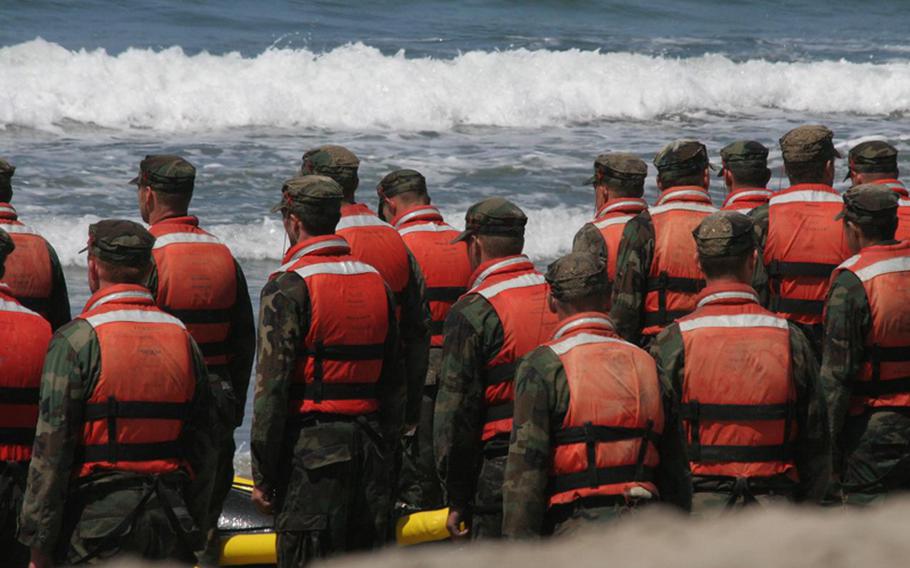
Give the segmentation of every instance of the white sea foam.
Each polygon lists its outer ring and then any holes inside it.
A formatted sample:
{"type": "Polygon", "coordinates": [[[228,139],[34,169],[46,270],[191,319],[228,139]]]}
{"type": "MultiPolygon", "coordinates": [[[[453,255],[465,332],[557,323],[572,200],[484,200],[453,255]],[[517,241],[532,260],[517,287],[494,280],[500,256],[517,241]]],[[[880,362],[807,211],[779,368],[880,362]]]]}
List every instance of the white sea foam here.
{"type": "Polygon", "coordinates": [[[54,130],[71,121],[114,129],[149,129],[167,132],[213,130],[244,126],[321,127],[348,130],[378,128],[405,130],[445,130],[461,125],[539,127],[610,118],[650,119],[661,115],[692,112],[747,113],[771,109],[801,112],[832,112],[883,115],[910,110],[910,61],[877,64],[840,61],[791,62],[735,61],[717,54],[681,59],[627,53],[569,50],[466,52],[452,59],[409,58],[402,52],[390,56],[363,44],[350,44],[320,54],[304,49],[270,49],[252,58],[235,53],[187,55],[179,46],[162,50],[130,49],[114,56],[103,50],[75,51],[38,39],[0,49],[0,74],[9,88],[0,90],[0,124],[54,130]]]}

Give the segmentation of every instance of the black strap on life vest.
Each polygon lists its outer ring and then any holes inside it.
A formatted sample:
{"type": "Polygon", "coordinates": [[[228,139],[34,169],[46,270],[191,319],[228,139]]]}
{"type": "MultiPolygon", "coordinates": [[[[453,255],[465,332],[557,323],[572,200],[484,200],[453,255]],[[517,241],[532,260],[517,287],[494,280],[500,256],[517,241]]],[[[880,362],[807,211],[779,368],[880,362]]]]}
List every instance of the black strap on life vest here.
{"type": "Polygon", "coordinates": [[[690,439],[687,452],[692,461],[705,463],[726,462],[755,462],[788,461],[793,459],[794,447],[790,440],[791,428],[795,418],[795,410],[792,403],[757,405],[713,404],[704,404],[697,401],[690,401],[683,404],[680,412],[682,420],[690,422],[690,439]],[[774,445],[756,446],[703,445],[700,438],[701,420],[727,422],[742,422],[780,420],[784,420],[784,434],[782,442],[774,445]]]}
{"type": "Polygon", "coordinates": [[[647,278],[646,287],[647,292],[657,292],[659,308],[657,314],[651,313],[645,314],[645,326],[666,325],[678,318],[688,314],[690,312],[668,311],[667,306],[667,291],[696,295],[705,287],[705,279],[700,279],[669,276],[666,271],[662,271],[657,278],[647,278]]]}
{"type": "Polygon", "coordinates": [[[6,445],[29,446],[33,445],[35,436],[35,428],[17,427],[4,427],[0,429],[0,445],[6,445]]]}
{"type": "Polygon", "coordinates": [[[39,397],[39,389],[36,387],[0,387],[0,405],[37,405],[39,397]]]}
{"type": "Polygon", "coordinates": [[[516,373],[518,364],[517,362],[510,362],[497,365],[484,370],[483,373],[484,384],[488,387],[510,382],[512,382],[516,373]]]}
{"type": "Polygon", "coordinates": [[[512,418],[514,413],[514,402],[510,400],[497,404],[487,406],[486,410],[485,421],[487,423],[495,422],[501,420],[512,418]]]}
{"type": "Polygon", "coordinates": [[[770,287],[771,293],[769,308],[773,312],[819,316],[823,314],[824,300],[795,299],[782,297],[780,292],[781,280],[785,278],[795,278],[802,277],[828,279],[837,267],[836,264],[805,262],[789,262],[774,260],[768,264],[767,270],[771,283],[770,287]]]}
{"type": "Polygon", "coordinates": [[[426,300],[431,301],[453,303],[459,299],[467,290],[465,287],[426,287],[426,300]]]}
{"type": "Polygon", "coordinates": [[[41,315],[46,318],[50,312],[50,303],[51,301],[49,297],[17,297],[16,299],[25,307],[41,315]]]}
{"type": "Polygon", "coordinates": [[[820,300],[810,300],[786,298],[780,296],[778,292],[772,292],[769,302],[769,308],[772,312],[791,314],[797,314],[819,316],[823,315],[824,305],[824,301],[820,300]]]}
{"type": "Polygon", "coordinates": [[[321,341],[317,341],[313,346],[306,350],[305,354],[313,359],[314,366],[313,381],[306,385],[297,383],[292,386],[292,398],[298,400],[310,400],[318,404],[327,399],[332,400],[352,400],[364,398],[372,399],[377,398],[374,383],[364,384],[349,383],[333,384],[324,384],[323,360],[342,361],[360,361],[383,360],[385,353],[385,344],[335,345],[325,346],[321,341]],[[369,396],[354,396],[357,390],[368,386],[373,388],[369,396]],[[295,390],[299,396],[293,396],[295,390]]]}
{"type": "Polygon", "coordinates": [[[429,329],[431,336],[439,336],[443,335],[444,329],[444,321],[431,321],[429,325],[429,329]]]}
{"type": "MultiPolygon", "coordinates": [[[[29,405],[37,408],[39,394],[39,389],[36,387],[0,387],[0,413],[4,405],[29,405]]],[[[34,426],[28,427],[11,426],[0,428],[0,445],[15,445],[30,446],[34,443],[35,431],[34,426]]]]}

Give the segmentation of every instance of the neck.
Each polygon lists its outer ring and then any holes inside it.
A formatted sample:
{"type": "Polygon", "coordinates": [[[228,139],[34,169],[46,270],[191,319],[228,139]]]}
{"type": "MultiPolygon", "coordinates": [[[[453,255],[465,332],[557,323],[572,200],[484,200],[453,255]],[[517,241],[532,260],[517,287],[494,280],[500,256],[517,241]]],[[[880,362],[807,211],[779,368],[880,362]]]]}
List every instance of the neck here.
{"type": "Polygon", "coordinates": [[[188,215],[188,210],[176,210],[168,208],[161,208],[151,212],[149,215],[149,224],[152,225],[165,220],[180,217],[184,217],[188,215]]]}
{"type": "Polygon", "coordinates": [[[716,278],[706,278],[706,287],[718,287],[742,285],[751,285],[751,277],[745,277],[742,275],[728,275],[716,278]]]}

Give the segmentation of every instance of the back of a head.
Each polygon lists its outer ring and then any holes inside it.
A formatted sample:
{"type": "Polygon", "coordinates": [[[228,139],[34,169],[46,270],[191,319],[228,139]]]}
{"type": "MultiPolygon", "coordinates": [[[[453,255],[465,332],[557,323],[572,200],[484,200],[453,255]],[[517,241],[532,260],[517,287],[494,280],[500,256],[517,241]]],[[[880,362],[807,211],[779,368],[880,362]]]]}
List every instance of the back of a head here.
{"type": "MultiPolygon", "coordinates": [[[[898,159],[898,150],[888,142],[879,140],[873,140],[860,143],[853,147],[848,154],[849,167],[851,172],[863,174],[867,180],[888,178],[895,179],[899,176],[898,159]]],[[[848,172],[846,179],[851,176],[848,172]]]]}
{"type": "Polygon", "coordinates": [[[633,154],[623,153],[606,153],[597,156],[594,165],[594,176],[588,179],[589,184],[601,184],[606,186],[612,195],[619,197],[639,198],[644,194],[644,184],[647,174],[647,166],[643,160],[633,154]]]}
{"type": "Polygon", "coordinates": [[[524,235],[527,218],[523,211],[515,204],[503,198],[493,197],[477,203],[470,207],[466,213],[465,220],[465,229],[455,241],[461,241],[473,236],[477,238],[488,258],[497,258],[521,254],[524,243],[524,235]]]}
{"type": "Polygon", "coordinates": [[[295,177],[285,181],[282,187],[282,201],[274,207],[272,211],[280,211],[285,215],[294,215],[300,222],[307,233],[312,236],[319,236],[333,234],[340,219],[340,209],[343,196],[343,191],[340,185],[330,177],[318,175],[307,175],[295,177]]]}
{"type": "Polygon", "coordinates": [[[0,279],[5,275],[5,264],[8,257],[15,249],[15,244],[11,236],[4,230],[0,227],[0,279]]]}
{"type": "Polygon", "coordinates": [[[0,202],[10,203],[13,196],[11,180],[16,170],[15,166],[8,161],[0,157],[0,202]]]}
{"type": "Polygon", "coordinates": [[[833,181],[832,176],[828,171],[828,163],[841,156],[833,144],[833,132],[825,126],[819,125],[804,125],[788,131],[779,141],[787,174],[791,184],[815,183],[820,184],[829,184],[833,181]]]}
{"type": "Polygon", "coordinates": [[[424,176],[416,170],[408,169],[400,169],[392,172],[383,177],[377,186],[377,194],[388,199],[396,198],[405,204],[417,203],[421,204],[429,202],[426,180],[424,176]]]}
{"type": "Polygon", "coordinates": [[[707,280],[728,279],[739,280],[748,283],[751,278],[751,273],[747,273],[744,269],[752,257],[756,247],[753,221],[750,217],[734,211],[719,211],[704,218],[692,233],[696,244],[700,264],[707,280]]]}
{"type": "Polygon", "coordinates": [[[884,186],[876,184],[861,184],[851,188],[843,195],[844,210],[837,216],[851,223],[859,229],[865,239],[871,242],[883,242],[893,240],[899,222],[897,214],[899,205],[899,198],[897,194],[884,186]]]}
{"type": "Polygon", "coordinates": [[[607,304],[606,300],[609,296],[610,288],[603,261],[593,254],[584,252],[573,252],[557,260],[550,264],[545,276],[551,296],[558,301],[560,310],[566,312],[603,311],[607,304]]]}
{"type": "Polygon", "coordinates": [[[759,142],[750,140],[738,140],[727,145],[720,151],[723,170],[719,175],[723,176],[723,171],[729,171],[733,178],[735,185],[741,187],[745,186],[754,187],[765,187],[770,179],[771,173],[767,165],[767,158],[770,150],[759,142]]]}
{"type": "Polygon", "coordinates": [[[154,191],[160,207],[176,213],[186,213],[190,204],[194,190],[196,171],[195,166],[182,157],[175,155],[148,155],[140,163],[140,172],[130,183],[143,187],[149,187],[154,191]]]}
{"type": "Polygon", "coordinates": [[[342,188],[347,199],[352,199],[359,184],[358,170],[360,162],[356,155],[345,147],[336,145],[325,145],[307,151],[303,154],[300,175],[319,175],[329,177],[336,181],[342,188]]]}
{"type": "Polygon", "coordinates": [[[87,248],[90,258],[94,259],[104,280],[112,284],[143,284],[151,268],[151,254],[155,239],[143,226],[128,220],[111,219],[97,222],[89,226],[89,239],[87,248]]]}
{"type": "Polygon", "coordinates": [[[700,142],[693,140],[677,140],[666,145],[655,157],[653,162],[658,171],[658,180],[661,186],[665,189],[676,186],[691,185],[705,187],[705,173],[710,164],[708,158],[706,147],[700,142]]]}

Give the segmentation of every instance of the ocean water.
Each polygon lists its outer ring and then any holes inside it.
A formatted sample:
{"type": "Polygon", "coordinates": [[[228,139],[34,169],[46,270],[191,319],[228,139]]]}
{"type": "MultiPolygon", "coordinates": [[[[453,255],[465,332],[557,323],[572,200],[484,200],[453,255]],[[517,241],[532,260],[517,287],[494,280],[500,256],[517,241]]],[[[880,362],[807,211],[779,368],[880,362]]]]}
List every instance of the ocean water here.
{"type": "MultiPolygon", "coordinates": [[[[842,151],[867,138],[884,137],[901,149],[904,168],[910,135],[910,18],[905,1],[655,0],[650,2],[473,0],[458,2],[419,0],[261,2],[153,0],[138,2],[0,0],[0,154],[17,164],[14,201],[24,221],[42,231],[56,247],[65,264],[74,310],[78,313],[88,295],[81,249],[89,222],[108,217],[137,218],[135,189],[127,185],[146,153],[180,153],[199,168],[194,208],[207,228],[226,241],[244,266],[254,298],[286,247],[278,218],[268,213],[283,180],[295,173],[304,150],[323,143],[345,144],[362,158],[360,200],[375,204],[375,183],[392,168],[411,167],[426,174],[433,199],[454,226],[462,226],[465,207],[482,197],[504,194],[522,206],[530,216],[526,251],[541,265],[569,250],[574,232],[594,213],[590,188],[581,185],[597,152],[633,151],[649,161],[664,143],[684,136],[705,141],[715,161],[720,147],[737,138],[754,138],[772,147],[773,188],[782,186],[777,138],[797,124],[821,122],[831,126],[842,151]]],[[[719,205],[723,189],[716,183],[711,194],[719,205]]],[[[248,422],[236,435],[242,444],[248,437],[248,422]]],[[[657,193],[652,175],[646,188],[650,199],[657,193]]]]}

